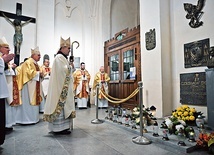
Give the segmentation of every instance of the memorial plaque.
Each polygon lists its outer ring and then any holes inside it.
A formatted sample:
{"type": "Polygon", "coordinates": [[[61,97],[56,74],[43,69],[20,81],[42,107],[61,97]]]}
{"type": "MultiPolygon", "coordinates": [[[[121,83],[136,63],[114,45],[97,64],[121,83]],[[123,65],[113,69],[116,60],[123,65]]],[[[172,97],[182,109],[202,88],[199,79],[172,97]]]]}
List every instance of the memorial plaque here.
{"type": "Polygon", "coordinates": [[[209,57],[209,53],[210,43],[209,39],[210,38],[206,39],[189,43],[185,44],[184,45],[184,56],[185,68],[198,67],[203,66],[207,66],[207,61],[209,57]]]}
{"type": "Polygon", "coordinates": [[[196,105],[201,105],[205,106],[207,105],[206,92],[206,79],[205,72],[196,72],[198,73],[194,73],[180,74],[180,102],[181,104],[196,105]]]}

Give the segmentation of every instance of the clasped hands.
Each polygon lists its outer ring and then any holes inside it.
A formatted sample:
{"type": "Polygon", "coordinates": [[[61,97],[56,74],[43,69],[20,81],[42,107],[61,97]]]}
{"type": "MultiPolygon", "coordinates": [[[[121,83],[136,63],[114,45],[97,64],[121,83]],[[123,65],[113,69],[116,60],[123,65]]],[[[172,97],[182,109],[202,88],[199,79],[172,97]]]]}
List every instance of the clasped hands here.
{"type": "Polygon", "coordinates": [[[13,53],[9,54],[6,54],[2,56],[3,59],[5,63],[9,63],[15,56],[15,54],[11,54],[13,53]]]}
{"type": "Polygon", "coordinates": [[[10,67],[14,69],[15,68],[18,66],[14,63],[13,63],[9,65],[11,66],[10,67]]]}
{"type": "Polygon", "coordinates": [[[40,72],[40,77],[43,78],[44,76],[44,74],[41,70],[40,72]]]}

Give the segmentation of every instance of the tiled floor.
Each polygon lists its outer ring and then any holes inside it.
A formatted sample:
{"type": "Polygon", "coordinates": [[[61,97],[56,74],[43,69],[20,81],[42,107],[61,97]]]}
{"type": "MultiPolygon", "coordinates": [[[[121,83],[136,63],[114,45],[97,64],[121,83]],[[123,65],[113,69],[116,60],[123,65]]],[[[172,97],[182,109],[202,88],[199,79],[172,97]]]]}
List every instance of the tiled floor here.
{"type": "MultiPolygon", "coordinates": [[[[33,125],[22,126],[20,125],[16,125],[13,132],[7,134],[5,143],[0,147],[0,154],[3,155],[157,155],[170,155],[174,154],[177,155],[181,155],[185,154],[184,152],[176,149],[172,147],[166,145],[155,140],[152,140],[152,143],[148,145],[142,145],[136,144],[132,142],[132,137],[139,136],[139,132],[135,130],[128,129],[118,124],[107,121],[101,124],[92,124],[91,121],[96,118],[96,109],[93,105],[91,108],[79,110],[79,109],[76,110],[77,116],[74,120],[74,127],[70,135],[54,135],[48,132],[47,123],[40,120],[39,124],[33,125]]],[[[99,109],[99,113],[98,118],[104,119],[105,115],[105,109],[99,109]]],[[[198,155],[207,154],[206,152],[200,151],[194,151],[188,154],[198,155]]],[[[42,119],[42,113],[41,116],[42,119]]]]}

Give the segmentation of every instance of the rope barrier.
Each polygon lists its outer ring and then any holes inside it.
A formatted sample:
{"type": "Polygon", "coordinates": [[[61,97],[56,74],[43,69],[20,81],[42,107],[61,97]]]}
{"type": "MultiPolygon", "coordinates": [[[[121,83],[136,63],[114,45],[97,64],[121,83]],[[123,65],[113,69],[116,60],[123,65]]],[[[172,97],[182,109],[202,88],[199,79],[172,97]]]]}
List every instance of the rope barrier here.
{"type": "MultiPolygon", "coordinates": [[[[119,100],[117,101],[122,100],[124,99],[115,98],[107,94],[102,90],[101,90],[105,95],[111,99],[115,100],[119,100]]],[[[129,96],[133,95],[136,91],[139,91],[139,88],[136,88],[129,96]]]]}
{"type": "Polygon", "coordinates": [[[120,99],[112,97],[104,92],[103,91],[103,90],[100,91],[104,98],[110,102],[114,104],[119,104],[124,102],[130,99],[136,95],[139,91],[139,88],[136,89],[127,97],[123,99],[120,99]],[[117,100],[118,101],[110,100],[113,99],[117,100]],[[109,99],[110,98],[112,99],[109,99]]]}

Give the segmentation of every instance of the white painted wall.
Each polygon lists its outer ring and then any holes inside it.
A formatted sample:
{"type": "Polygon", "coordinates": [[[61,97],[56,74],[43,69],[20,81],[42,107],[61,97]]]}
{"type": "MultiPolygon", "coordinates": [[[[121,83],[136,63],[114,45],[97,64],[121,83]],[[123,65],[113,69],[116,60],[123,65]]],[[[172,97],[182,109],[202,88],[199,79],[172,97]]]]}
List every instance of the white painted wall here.
{"type": "Polygon", "coordinates": [[[128,28],[132,28],[139,25],[139,19],[138,21],[139,15],[139,11],[138,7],[139,3],[139,0],[112,0],[111,5],[110,19],[111,23],[111,37],[114,37],[114,33],[115,34],[124,29],[128,28]]]}
{"type": "Polygon", "coordinates": [[[41,54],[40,64],[44,63],[43,62],[43,56],[46,54],[48,54],[50,58],[50,62],[52,62],[54,58],[54,53],[55,55],[56,51],[53,45],[54,45],[54,13],[55,5],[54,1],[50,0],[38,0],[37,22],[36,38],[36,42],[39,47],[41,54]]]}
{"type": "Polygon", "coordinates": [[[162,80],[163,75],[162,58],[162,53],[165,52],[161,49],[163,48],[162,35],[161,31],[162,29],[161,22],[161,18],[160,1],[158,0],[149,1],[145,0],[141,0],[140,3],[140,18],[141,24],[140,22],[141,28],[141,53],[142,71],[143,91],[144,93],[143,98],[143,102],[145,106],[145,107],[149,107],[153,105],[158,108],[157,109],[157,117],[159,117],[163,115],[163,107],[164,103],[163,98],[163,90],[164,88],[162,80]],[[155,29],[156,31],[156,48],[150,51],[146,50],[145,39],[145,33],[149,31],[151,30],[149,29],[155,29]]]}
{"type": "MultiPolygon", "coordinates": [[[[189,21],[185,18],[186,14],[183,7],[183,3],[186,3],[197,4],[197,1],[193,0],[181,0],[179,1],[171,1],[171,29],[172,33],[171,38],[172,46],[172,50],[173,56],[172,54],[173,75],[172,73],[173,79],[173,83],[172,81],[173,87],[173,106],[174,108],[180,105],[179,101],[180,97],[180,82],[179,75],[182,73],[203,72],[204,72],[207,67],[184,68],[184,44],[189,43],[195,41],[201,40],[206,38],[210,38],[210,46],[214,46],[214,35],[213,31],[214,19],[213,13],[214,1],[206,1],[204,8],[203,7],[204,14],[201,19],[204,23],[202,27],[196,28],[192,28],[188,25],[189,21]]],[[[201,106],[193,106],[197,109],[207,115],[207,107],[201,106]]]]}
{"type": "MultiPolygon", "coordinates": [[[[201,40],[206,38],[210,38],[210,45],[213,46],[213,40],[214,35],[212,32],[212,26],[214,22],[212,14],[213,11],[214,1],[207,1],[203,10],[205,12],[201,19],[204,23],[204,25],[198,28],[192,28],[188,25],[189,21],[185,18],[186,14],[184,9],[183,4],[188,2],[185,0],[176,1],[164,0],[154,0],[150,1],[144,0],[140,0],[140,11],[141,39],[142,73],[142,79],[144,83],[144,102],[146,106],[157,105],[158,111],[157,116],[161,117],[167,115],[171,113],[170,111],[180,106],[180,74],[183,73],[204,72],[207,67],[184,68],[184,44],[195,41],[201,40]],[[153,28],[157,29],[156,30],[156,38],[157,45],[154,50],[148,51],[145,48],[145,32],[146,32],[153,28]]],[[[198,111],[202,111],[206,117],[207,114],[207,107],[201,106],[194,106],[198,111]]],[[[195,4],[198,2],[194,0],[189,0],[188,3],[195,4]]]]}

